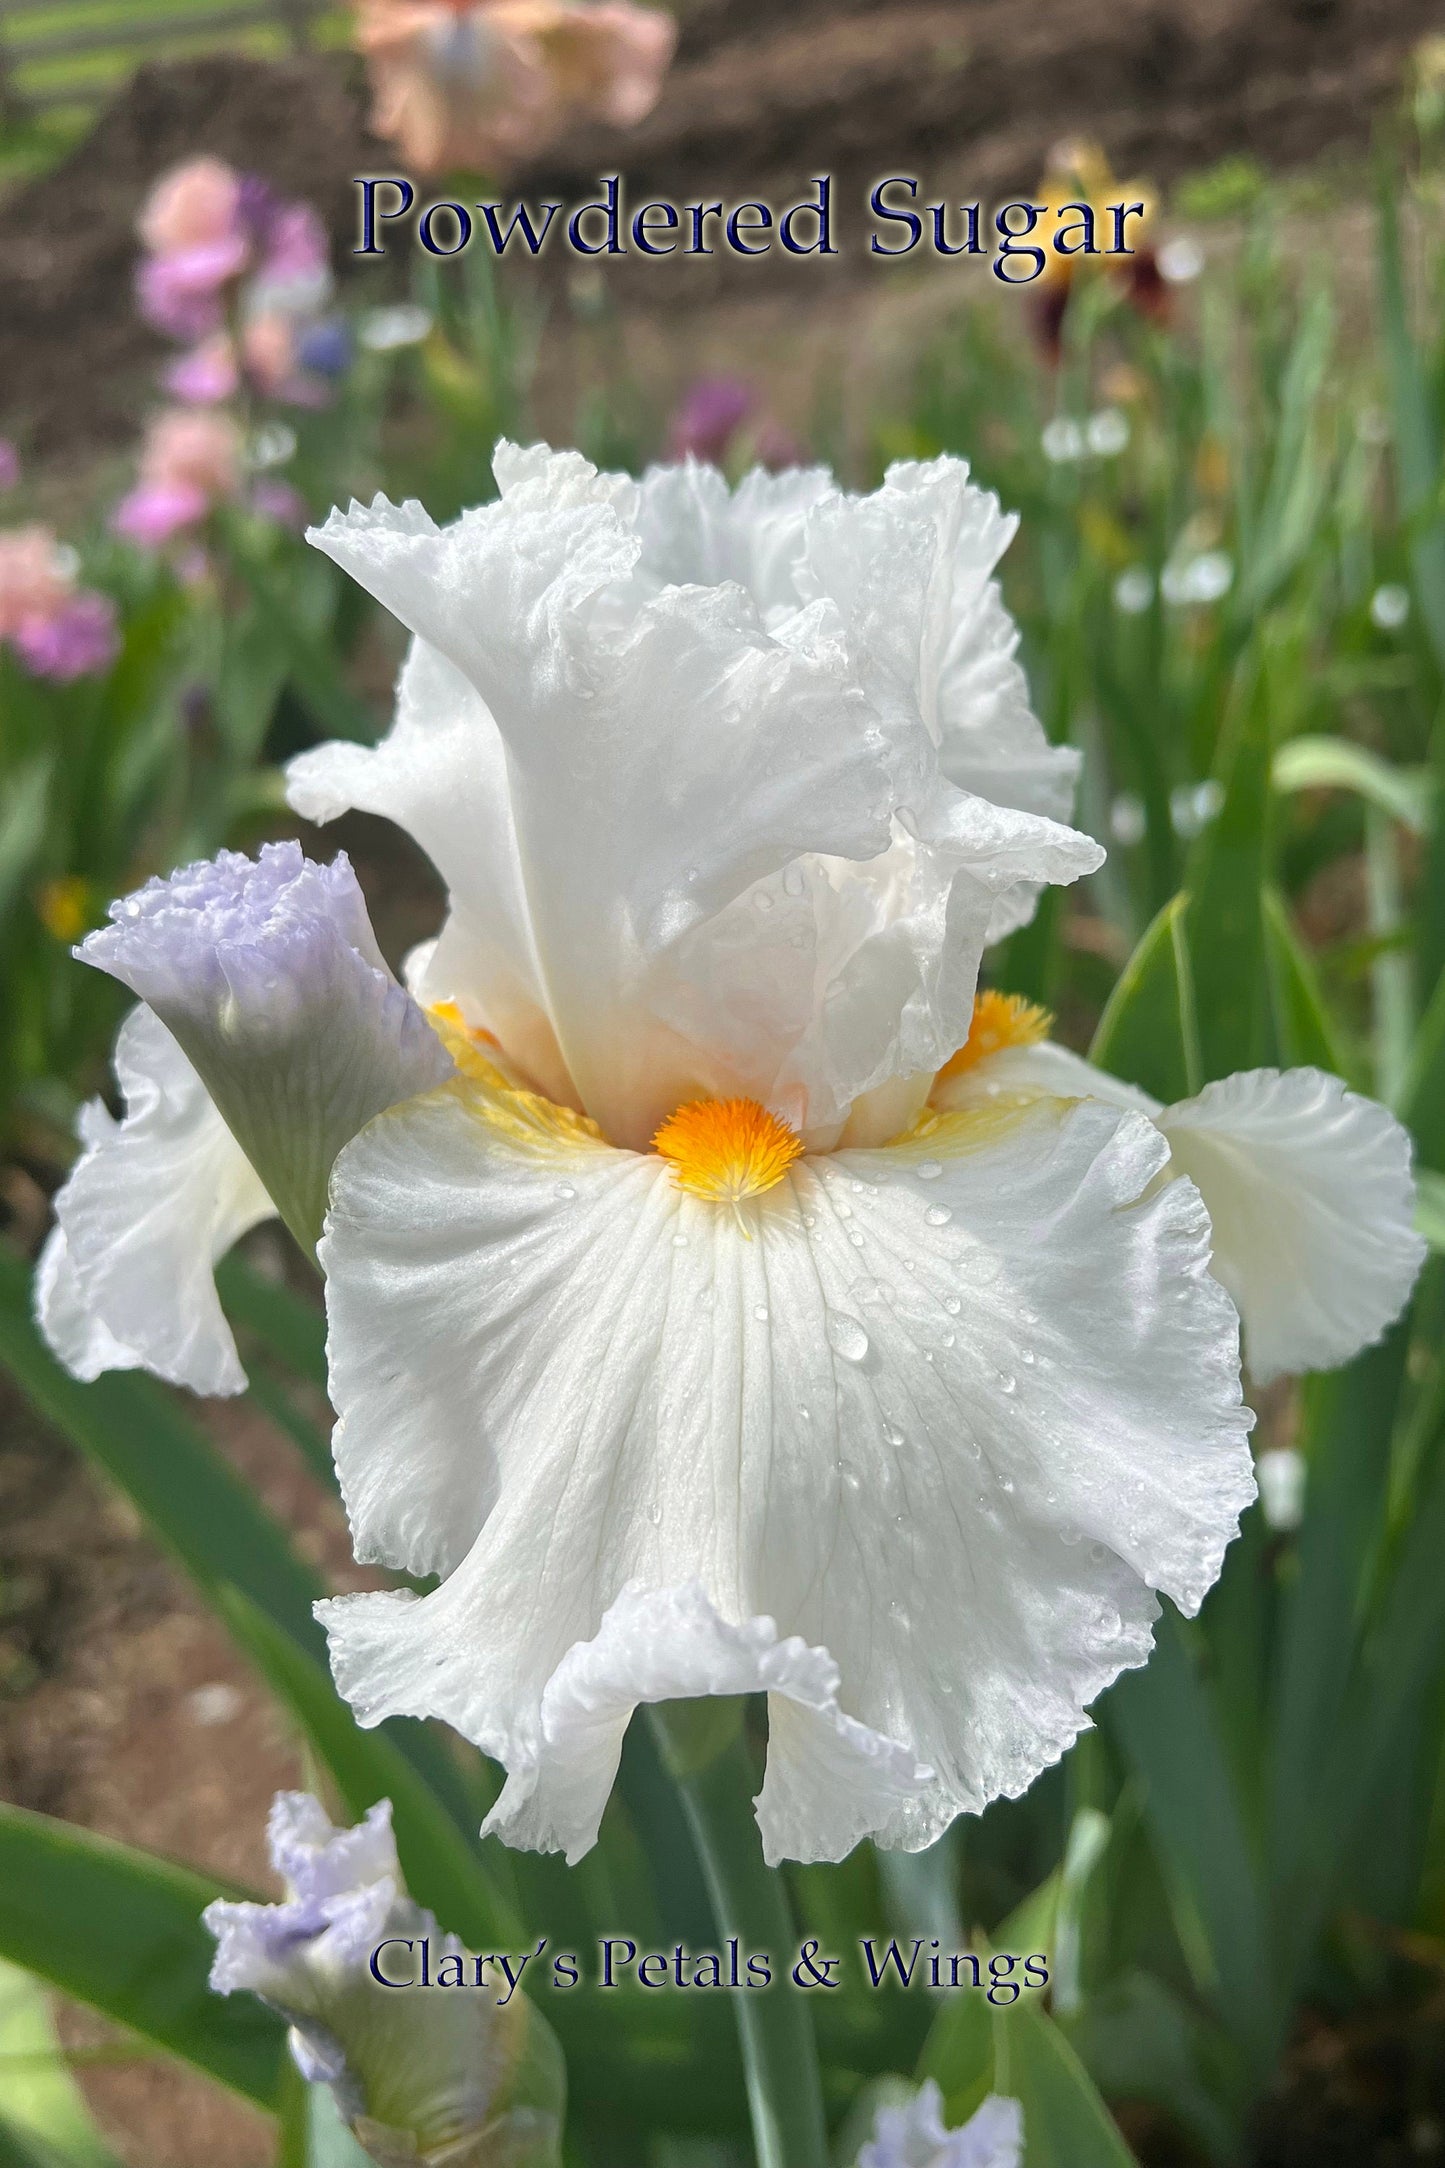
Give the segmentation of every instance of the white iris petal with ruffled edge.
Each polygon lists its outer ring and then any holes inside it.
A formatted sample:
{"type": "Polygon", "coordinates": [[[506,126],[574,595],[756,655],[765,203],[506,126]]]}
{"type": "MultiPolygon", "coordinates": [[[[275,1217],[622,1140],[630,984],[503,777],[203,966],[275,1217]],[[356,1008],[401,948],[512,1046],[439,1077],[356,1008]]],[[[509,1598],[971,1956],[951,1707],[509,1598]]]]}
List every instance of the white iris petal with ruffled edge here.
{"type": "Polygon", "coordinates": [[[97,1099],[82,1112],[80,1131],[84,1152],[56,1200],[57,1225],[46,1243],[37,1280],[37,1314],[50,1345],[75,1375],[89,1380],[108,1370],[142,1367],[202,1395],[243,1392],[246,1379],[214,1285],[213,1266],[246,1231],[275,1213],[270,1198],[169,1032],[151,1011],[139,1006],[124,1019],[113,1059],[127,1112],[117,1123],[97,1099]]]}
{"type": "Polygon", "coordinates": [[[865,1834],[915,1849],[960,1813],[1022,1789],[1078,1734],[1087,1704],[1124,1668],[1147,1657],[1158,1588],[1197,1608],[1252,1490],[1232,1306],[1208,1275],[1208,1221],[1190,1184],[1150,1194],[1168,1149],[1147,1120],[1099,1105],[1052,1102],[929,1123],[893,1148],[807,1156],[735,1211],[681,1187],[664,1157],[630,1152],[472,1063],[468,1074],[375,1120],[338,1158],[325,1240],[337,1466],[359,1556],[446,1578],[434,1593],[347,1597],[323,1606],[338,1683],[365,1723],[398,1712],[443,1716],[506,1766],[510,1780],[490,1824],[513,1839],[582,1853],[594,1839],[627,1717],[638,1702],[754,1689],[770,1695],[770,1754],[758,1815],[769,1857],[840,1858],[865,1834]]]}
{"type": "Polygon", "coordinates": [[[1348,1089],[1340,1079],[1314,1068],[1244,1071],[1208,1085],[1197,1095],[1168,1107],[1061,1047],[1036,1036],[1031,1043],[1005,1045],[941,1080],[932,1094],[936,1107],[962,1109],[1029,1092],[1095,1099],[1140,1110],[1153,1120],[1169,1144],[1171,1172],[1197,1184],[1213,1222],[1213,1273],[1232,1296],[1241,1314],[1245,1356],[1258,1383],[1281,1374],[1334,1367],[1379,1339],[1403,1309],[1427,1250],[1413,1226],[1416,1203],[1409,1134],[1384,1106],[1348,1089]]]}
{"type": "Polygon", "coordinates": [[[943,2097],[935,2081],[929,2079],[907,2106],[883,2106],[877,2113],[873,2134],[860,2152],[857,2168],[1020,2168],[1024,2158],[1023,2110],[1019,2101],[991,2094],[964,2126],[948,2130],[943,2121],[943,2097]]]}

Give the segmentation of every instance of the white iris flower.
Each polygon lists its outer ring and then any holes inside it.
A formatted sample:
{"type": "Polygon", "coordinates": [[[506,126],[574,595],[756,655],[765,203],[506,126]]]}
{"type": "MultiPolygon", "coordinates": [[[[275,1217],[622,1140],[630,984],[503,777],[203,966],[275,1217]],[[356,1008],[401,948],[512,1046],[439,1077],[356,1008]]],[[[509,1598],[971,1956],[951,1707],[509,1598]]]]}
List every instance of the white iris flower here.
{"type": "Polygon", "coordinates": [[[938,2085],[930,2078],[906,2106],[886,2105],[878,2110],[871,2139],[859,2153],[858,2168],[1020,2168],[1024,2158],[1022,2109],[1019,2101],[991,2094],[964,2125],[949,2130],[943,2122],[943,2099],[938,2085]]]}
{"type": "MultiPolygon", "coordinates": [[[[1162,1113],[1069,1084],[951,1100],[985,942],[1027,920],[1040,885],[1090,871],[1099,849],[1065,825],[1075,768],[1032,718],[992,569],[1012,529],[955,460],[895,469],[872,497],[847,497],[820,471],[726,484],[693,464],[628,483],[571,456],[502,448],[499,501],[440,531],[415,504],[335,515],[316,538],[414,631],[395,727],[381,747],[324,746],[293,764],[293,803],[314,820],[364,806],[406,825],[449,884],[449,917],[402,991],[383,968],[346,861],[317,868],[288,845],[191,869],[124,902],[84,950],[152,1008],[270,1199],[326,1270],[336,1460],[359,1557],[442,1580],[431,1594],[367,1593],[323,1605],[338,1682],[364,1723],[399,1711],[447,1718],[509,1772],[488,1824],[512,1842],[582,1854],[592,1841],[638,1703],[765,1690],[771,1743],[758,1814],[768,1857],[840,1858],[863,1836],[914,1849],[997,1795],[1018,1793],[1074,1739],[1096,1694],[1148,1654],[1159,1589],[1196,1609],[1253,1492],[1234,1305],[1210,1270],[1210,1220],[1162,1113]]],[[[184,1142],[148,1209],[194,1266],[124,1309],[87,1247],[92,1226],[119,1242],[138,1208],[122,1177],[151,1138],[136,1096],[121,1130],[94,1143],[62,1201],[45,1322],[61,1351],[147,1361],[196,1331],[212,1258],[234,1230],[184,1142]]],[[[1398,1252],[1396,1182],[1362,1207],[1398,1252]]],[[[1336,1209],[1329,1147],[1294,1167],[1336,1209]]],[[[1381,1327],[1382,1285],[1352,1313],[1356,1346],[1381,1327]]]]}

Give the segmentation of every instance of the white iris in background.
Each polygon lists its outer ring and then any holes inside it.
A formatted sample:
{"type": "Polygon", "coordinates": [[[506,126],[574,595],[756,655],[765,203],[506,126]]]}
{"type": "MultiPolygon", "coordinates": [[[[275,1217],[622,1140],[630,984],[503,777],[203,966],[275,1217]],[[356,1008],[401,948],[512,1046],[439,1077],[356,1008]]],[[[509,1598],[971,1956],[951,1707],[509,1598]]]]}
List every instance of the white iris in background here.
{"type": "Polygon", "coordinates": [[[872,2137],[859,2153],[858,2168],[1020,2168],[1024,2158],[1022,2110],[1018,2101],[991,2094],[965,2125],[952,2130],[944,2126],[942,2095],[935,2081],[929,2079],[909,2104],[879,2108],[872,2137]]]}
{"type": "MultiPolygon", "coordinates": [[[[286,1222],[318,1250],[327,1277],[334,1438],[357,1553],[441,1584],[428,1594],[363,1594],[324,1605],[337,1680],[364,1723],[397,1711],[445,1717],[507,1768],[489,1825],[510,1840],[577,1856],[592,1843],[635,1705],[703,1694],[767,1691],[770,1745],[758,1810],[768,1857],[839,1858],[866,1834],[906,1848],[927,1845],[958,1813],[1018,1792],[1072,1741],[1104,1686],[1147,1656],[1158,1589],[1192,1610],[1215,1576],[1252,1491],[1234,1306],[1209,1271],[1210,1225],[1180,1143],[1154,1105],[1068,1081],[952,1102],[984,943],[1025,922],[1041,885],[1091,871],[1101,854],[1064,826],[1075,756],[1049,746],[1029,707],[992,568],[1011,535],[957,461],[897,468],[871,497],[847,496],[822,471],[724,481],[697,466],[602,477],[575,455],[499,453],[501,500],[440,531],[417,505],[335,515],[317,539],[416,635],[391,736],[304,755],[292,770],[293,803],[311,819],[362,806],[399,820],[449,885],[441,938],[411,963],[412,999],[389,978],[345,862],[308,866],[293,845],[155,883],[87,944],[157,1015],[286,1222]]],[[[62,1201],[48,1330],[82,1325],[155,1366],[166,1310],[126,1315],[62,1201]]],[[[95,1191],[84,1240],[117,1243],[136,1212],[121,1169],[146,1141],[135,1105],[121,1131],[93,1143],[71,1189],[95,1191]]],[[[1358,1346],[1404,1298],[1400,1259],[1329,1332],[1299,1337],[1336,1360],[1348,1321],[1358,1346]]],[[[170,1201],[153,1183],[154,1223],[191,1226],[204,1277],[225,1228],[201,1213],[178,1151],[170,1201]]],[[[1301,1162],[1301,1180],[1330,1182],[1329,1151],[1301,1162]]],[[[1375,1188],[1365,1210],[1395,1212],[1395,1190],[1375,1188]]]]}
{"type": "Polygon", "coordinates": [[[278,1793],[267,1824],[272,1865],[286,1886],[281,1903],[213,1901],[202,1917],[218,1944],[209,1983],[221,1995],[249,1990],[287,2018],[291,2053],[305,2080],[330,2086],[341,2114],[374,2161],[398,2168],[445,2162],[449,2168],[558,2168],[565,2078],[560,2049],[528,1996],[507,1993],[495,1966],[482,1968],[409,1897],[398,1865],[389,1801],[381,1801],[352,1829],[334,1829],[316,1798],[304,1793],[278,1793]],[[374,1952],[387,1979],[415,1978],[417,1948],[425,1938],[436,1993],[403,1992],[379,1983],[370,1968],[374,1952]]]}

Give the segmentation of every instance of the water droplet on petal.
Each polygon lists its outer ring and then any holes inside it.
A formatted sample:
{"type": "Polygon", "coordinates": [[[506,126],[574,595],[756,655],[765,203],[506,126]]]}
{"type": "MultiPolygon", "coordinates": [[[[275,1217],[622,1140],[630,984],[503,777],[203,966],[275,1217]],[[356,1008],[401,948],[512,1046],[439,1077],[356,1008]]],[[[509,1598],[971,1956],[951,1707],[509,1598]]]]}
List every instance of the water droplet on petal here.
{"type": "Polygon", "coordinates": [[[934,1226],[943,1226],[951,1220],[953,1215],[949,1207],[939,1205],[935,1205],[928,1208],[924,1216],[927,1224],[934,1226]]]}
{"type": "Polygon", "coordinates": [[[767,1322],[769,1318],[769,1310],[765,1305],[759,1304],[754,1307],[753,1316],[759,1322],[767,1322]]]}
{"type": "Polygon", "coordinates": [[[902,1445],[905,1441],[905,1433],[894,1424],[885,1424],[883,1433],[885,1440],[890,1446],[897,1447],[902,1445]]]}
{"type": "Polygon", "coordinates": [[[649,1521],[655,1526],[660,1524],[662,1516],[662,1508],[660,1502],[654,1502],[649,1509],[649,1521]]]}
{"type": "Polygon", "coordinates": [[[1017,1379],[1011,1374],[1004,1371],[999,1371],[997,1381],[1000,1389],[1004,1394],[1013,1395],[1017,1390],[1017,1379]]]}
{"type": "Polygon", "coordinates": [[[555,1185],[555,1195],[564,1200],[575,1198],[578,1193],[574,1185],[566,1182],[560,1182],[555,1185]]]}
{"type": "Polygon", "coordinates": [[[949,1315],[956,1316],[960,1314],[962,1306],[961,1300],[955,1296],[946,1296],[944,1300],[944,1307],[949,1315]]]}
{"type": "Polygon", "coordinates": [[[806,883],[805,876],[801,867],[794,863],[786,867],[783,873],[782,882],[785,893],[791,897],[800,897],[805,893],[806,883]]]}
{"type": "Polygon", "coordinates": [[[920,1162],[915,1170],[919,1179],[926,1180],[933,1180],[942,1176],[943,1170],[942,1163],[931,1159],[920,1162]]]}
{"type": "Polygon", "coordinates": [[[830,1346],[844,1360],[855,1363],[860,1362],[866,1357],[870,1345],[867,1333],[859,1320],[846,1313],[830,1309],[826,1312],[826,1331],[830,1346]]]}
{"type": "Polygon", "coordinates": [[[774,898],[765,890],[758,890],[754,898],[755,907],[761,912],[770,911],[774,906],[774,898]]]}
{"type": "Polygon", "coordinates": [[[672,1247],[679,1248],[688,1246],[689,1238],[684,1232],[677,1232],[672,1237],[672,1247]]]}

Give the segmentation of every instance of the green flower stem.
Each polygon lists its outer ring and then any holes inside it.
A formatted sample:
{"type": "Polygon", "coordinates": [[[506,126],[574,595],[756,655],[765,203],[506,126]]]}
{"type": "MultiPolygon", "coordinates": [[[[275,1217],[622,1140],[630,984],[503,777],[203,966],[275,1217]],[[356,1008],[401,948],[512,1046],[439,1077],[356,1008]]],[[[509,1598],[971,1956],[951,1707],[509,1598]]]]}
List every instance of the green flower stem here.
{"type": "Polygon", "coordinates": [[[757,2168],[828,2168],[821,2082],[811,2011],[804,1994],[788,1984],[795,1933],[781,1876],[764,1864],[752,1804],[754,1777],[742,1736],[742,1703],[717,1699],[655,1707],[649,1713],[667,1770],[678,1787],[698,1851],[721,1936],[737,1936],[742,1952],[768,1952],[774,1979],[769,1989],[738,1989],[733,1998],[746,2077],[757,2168]]]}

